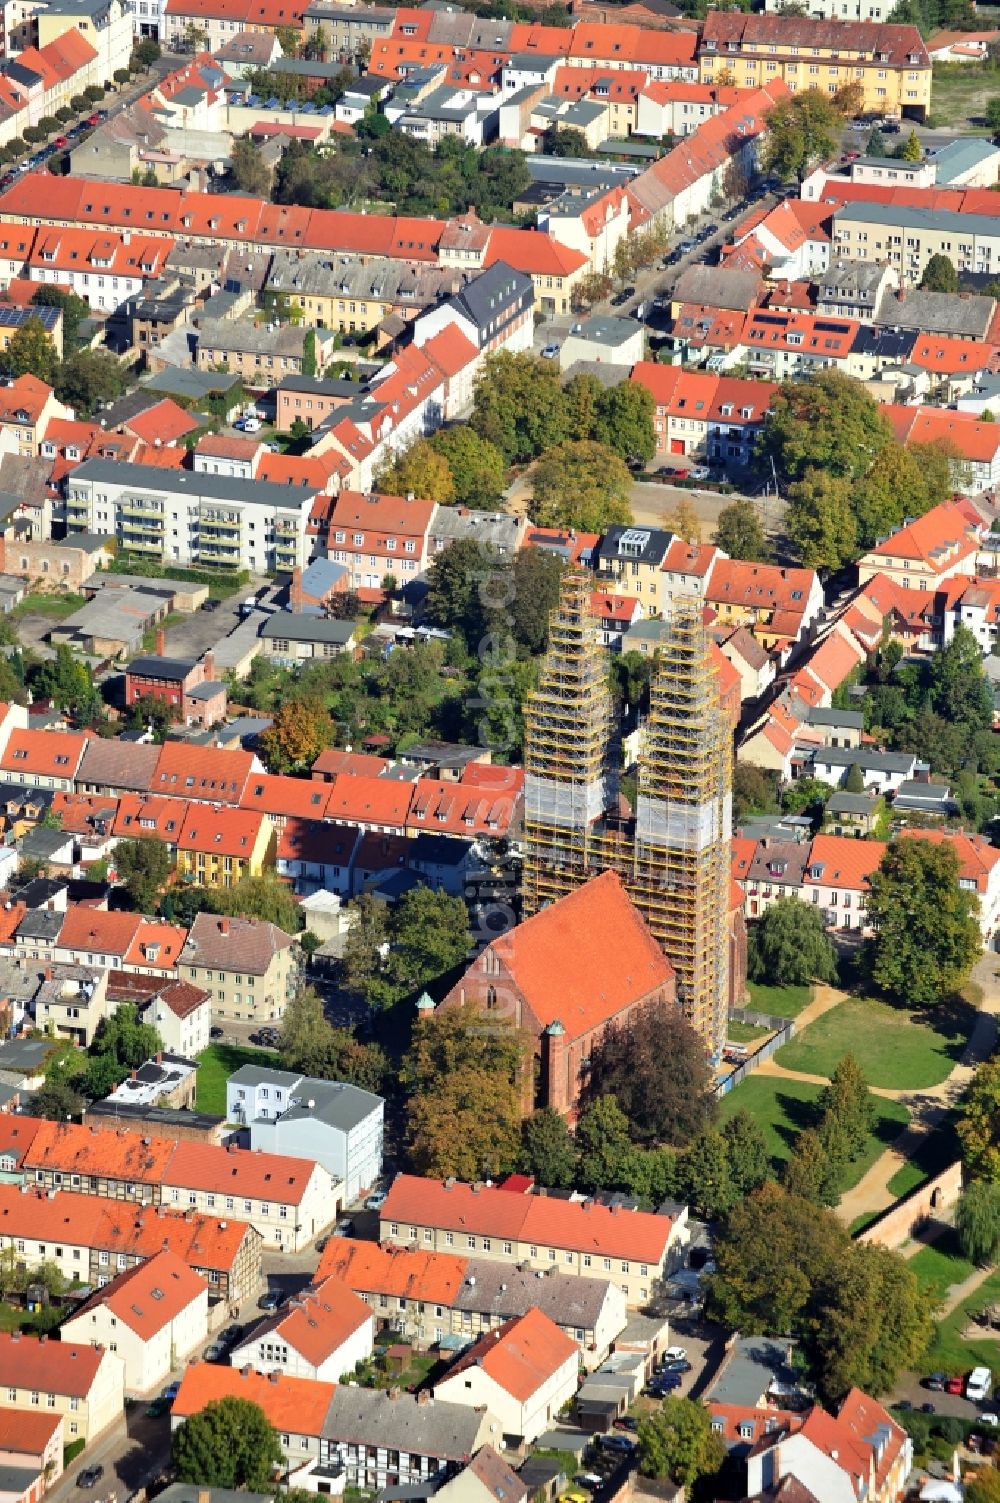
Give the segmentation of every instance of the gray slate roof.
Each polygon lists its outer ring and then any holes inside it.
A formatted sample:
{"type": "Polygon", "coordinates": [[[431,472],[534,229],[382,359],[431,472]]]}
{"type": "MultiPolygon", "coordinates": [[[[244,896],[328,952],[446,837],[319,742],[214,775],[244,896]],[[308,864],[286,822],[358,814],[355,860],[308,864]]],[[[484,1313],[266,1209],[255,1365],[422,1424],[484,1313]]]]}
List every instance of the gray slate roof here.
{"type": "Polygon", "coordinates": [[[455,1308],[465,1311],[485,1313],[505,1320],[525,1314],[530,1308],[538,1308],[558,1325],[590,1329],[595,1326],[608,1296],[610,1284],[602,1279],[560,1273],[539,1279],[535,1272],[488,1260],[473,1259],[468,1262],[461,1287],[454,1297],[455,1308]]]}
{"type": "Polygon", "coordinates": [[[485,1412],[458,1404],[432,1399],[419,1404],[416,1396],[405,1393],[391,1399],[389,1392],[342,1385],[335,1389],[321,1432],[326,1440],[390,1448],[465,1463],[477,1447],[485,1412]]]}
{"type": "Polygon", "coordinates": [[[309,614],[295,614],[286,610],[272,614],[266,621],[259,635],[265,639],[285,639],[296,642],[327,643],[346,647],[357,629],[354,621],[320,617],[309,614]]]}
{"type": "Polygon", "coordinates": [[[960,337],[983,339],[988,331],[996,306],[996,299],[978,296],[907,289],[902,301],[890,288],[883,297],[875,316],[875,324],[915,330],[925,334],[942,334],[960,337]]]}

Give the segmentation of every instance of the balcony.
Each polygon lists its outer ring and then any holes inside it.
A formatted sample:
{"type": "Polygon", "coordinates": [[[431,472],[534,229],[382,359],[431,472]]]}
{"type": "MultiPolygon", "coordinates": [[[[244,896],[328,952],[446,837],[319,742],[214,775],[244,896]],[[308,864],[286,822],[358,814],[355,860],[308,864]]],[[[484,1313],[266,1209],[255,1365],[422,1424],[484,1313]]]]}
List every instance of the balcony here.
{"type": "Polygon", "coordinates": [[[163,504],[133,498],[123,500],[119,506],[119,514],[123,517],[134,517],[142,519],[155,518],[161,525],[163,520],[163,504]]]}
{"type": "Polygon", "coordinates": [[[219,562],[230,565],[239,563],[241,551],[238,542],[230,542],[214,541],[201,541],[198,545],[198,557],[201,562],[219,562]]]}

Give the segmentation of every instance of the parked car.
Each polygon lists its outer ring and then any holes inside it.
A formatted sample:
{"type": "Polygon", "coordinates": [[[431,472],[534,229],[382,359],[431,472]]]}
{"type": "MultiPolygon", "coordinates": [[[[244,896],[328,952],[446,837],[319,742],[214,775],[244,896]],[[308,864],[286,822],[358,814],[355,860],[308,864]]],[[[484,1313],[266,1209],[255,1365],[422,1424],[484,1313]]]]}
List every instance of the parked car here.
{"type": "Polygon", "coordinates": [[[345,1217],[338,1220],[330,1236],[337,1238],[351,1238],[354,1234],[355,1228],[353,1220],[345,1217]]]}
{"type": "Polygon", "coordinates": [[[610,299],[611,306],[618,307],[622,306],[630,300],[635,294],[636,290],[634,286],[627,286],[621,290],[610,299]]]}
{"type": "Polygon", "coordinates": [[[202,603],[200,609],[207,612],[212,612],[217,611],[220,607],[221,602],[217,599],[209,598],[202,603]]]}
{"type": "Polygon", "coordinates": [[[599,1473],[587,1471],[579,1474],[574,1478],[575,1482],[592,1490],[603,1486],[605,1480],[599,1473]]]}
{"type": "Polygon", "coordinates": [[[970,1373],[966,1382],[965,1391],[966,1398],[973,1402],[981,1402],[990,1396],[992,1385],[992,1375],[990,1369],[984,1366],[977,1366],[970,1373]]]}
{"type": "Polygon", "coordinates": [[[279,1290],[273,1289],[269,1289],[258,1299],[258,1308],[266,1312],[272,1312],[280,1308],[283,1298],[279,1290]]]}
{"type": "Polygon", "coordinates": [[[238,1324],[231,1324],[224,1329],[220,1334],[219,1341],[227,1347],[229,1347],[236,1343],[243,1333],[243,1327],[238,1324]]]}
{"type": "Polygon", "coordinates": [[[996,1427],[1000,1424],[1000,1415],[992,1411],[981,1413],[980,1418],[980,1424],[996,1427]]]}
{"type": "Polygon", "coordinates": [[[100,1481],[104,1474],[104,1467],[99,1463],[82,1469],[77,1478],[77,1486],[84,1489],[92,1488],[100,1481]]]}
{"type": "Polygon", "coordinates": [[[101,118],[99,114],[95,113],[87,117],[85,122],[87,126],[95,127],[101,123],[101,118]]]}
{"type": "Polygon", "coordinates": [[[900,131],[900,126],[898,122],[894,121],[885,121],[880,128],[883,134],[898,134],[900,131]]]}
{"type": "Polygon", "coordinates": [[[667,1348],[663,1354],[663,1363],[681,1362],[687,1359],[687,1350],[679,1346],[672,1346],[667,1348]]]}
{"type": "Polygon", "coordinates": [[[694,466],[690,473],[690,478],[697,481],[704,481],[710,479],[710,471],[708,467],[704,466],[694,466]]]}
{"type": "Polygon", "coordinates": [[[961,1375],[956,1375],[947,1379],[945,1386],[945,1392],[954,1395],[962,1395],[965,1387],[965,1378],[961,1375]]]}
{"type": "Polygon", "coordinates": [[[377,1191],[367,1197],[364,1203],[366,1209],[372,1211],[377,1211],[381,1209],[387,1198],[388,1191],[377,1191]]]}
{"type": "Polygon", "coordinates": [[[210,1028],[210,1039],[221,1039],[224,1035],[224,1029],[219,1025],[212,1025],[210,1028]]]}
{"type": "Polygon", "coordinates": [[[597,1441],[604,1449],[620,1452],[624,1454],[631,1454],[636,1448],[636,1442],[622,1434],[613,1433],[599,1436],[597,1441]]]}
{"type": "Polygon", "coordinates": [[[926,1415],[932,1415],[936,1414],[936,1406],[931,1402],[927,1401],[921,1404],[920,1409],[921,1412],[926,1415]]]}
{"type": "Polygon", "coordinates": [[[927,1377],[924,1381],[923,1386],[929,1390],[941,1392],[945,1390],[947,1380],[947,1376],[942,1372],[934,1372],[927,1377]]]}
{"type": "Polygon", "coordinates": [[[57,149],[61,149],[66,148],[69,144],[69,140],[67,136],[63,135],[59,135],[54,139],[53,146],[57,149]]]}
{"type": "Polygon", "coordinates": [[[262,426],[261,420],[254,416],[248,416],[238,420],[234,425],[236,429],[245,433],[251,434],[259,432],[262,426]]]}
{"type": "Polygon", "coordinates": [[[665,1364],[662,1370],[664,1374],[682,1374],[692,1370],[692,1364],[688,1361],[684,1359],[680,1359],[665,1364]]]}
{"type": "Polygon", "coordinates": [[[221,1342],[216,1341],[210,1344],[203,1353],[203,1360],[207,1362],[216,1362],[220,1360],[224,1354],[225,1348],[221,1342]]]}
{"type": "Polygon", "coordinates": [[[691,240],[683,240],[677,248],[680,256],[683,257],[695,250],[696,246],[695,242],[691,240]]]}
{"type": "Polygon", "coordinates": [[[671,483],[689,478],[690,471],[686,468],[680,468],[672,471],[666,478],[666,483],[671,483]]]}
{"type": "MultiPolygon", "coordinates": [[[[553,343],[545,345],[541,352],[541,358],[546,359],[554,359],[558,358],[560,345],[553,343]]],[[[564,1497],[570,1497],[567,1493],[564,1497]]]]}

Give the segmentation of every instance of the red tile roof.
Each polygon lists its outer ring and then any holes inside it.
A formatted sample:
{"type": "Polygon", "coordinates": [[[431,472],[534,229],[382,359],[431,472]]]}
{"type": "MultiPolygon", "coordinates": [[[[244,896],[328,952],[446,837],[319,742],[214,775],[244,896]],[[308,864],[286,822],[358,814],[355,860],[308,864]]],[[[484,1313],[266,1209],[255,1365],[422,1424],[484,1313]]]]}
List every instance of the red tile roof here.
{"type": "Polygon", "coordinates": [[[288,776],[253,773],[247,783],[241,801],[241,808],[261,811],[276,817],[294,816],[311,819],[322,819],[330,792],[322,784],[288,776]]]}
{"type": "Polygon", "coordinates": [[[176,846],[188,807],[186,798],[152,797],[139,794],[126,793],[120,796],[112,832],[116,837],[141,838],[158,838],[176,846]]]}
{"type": "Polygon", "coordinates": [[[189,433],[195,431],[198,425],[190,414],[169,398],[155,403],[134,417],[126,420],[120,425],[123,430],[151,445],[170,446],[189,433]]]}
{"type": "Polygon", "coordinates": [[[89,738],[88,734],[43,730],[30,730],[13,729],[0,759],[0,769],[16,774],[48,775],[70,780],[74,778],[89,738]]]}
{"type": "Polygon", "coordinates": [[[155,1337],[201,1297],[205,1297],[207,1314],[207,1281],[171,1251],[165,1248],[143,1262],[121,1273],[93,1294],[75,1313],[67,1324],[70,1331],[76,1330],[78,1321],[86,1322],[90,1314],[103,1307],[118,1321],[130,1329],[145,1342],[155,1337]]]}
{"type": "Polygon", "coordinates": [[[887,848],[884,842],[872,840],[859,840],[852,837],[820,834],[813,839],[804,882],[839,889],[868,892],[868,876],[879,866],[887,848]],[[812,878],[811,871],[818,866],[822,867],[822,874],[812,878]]]}
{"type": "Polygon", "coordinates": [[[327,819],[353,823],[404,828],[409,811],[415,784],[396,779],[380,778],[339,773],[335,779],[325,814],[327,819]]]}
{"type": "Polygon", "coordinates": [[[971,519],[968,506],[948,500],[900,529],[870,550],[871,556],[897,559],[912,559],[932,573],[954,569],[955,563],[976,553],[983,525],[971,519]]]}
{"type": "Polygon", "coordinates": [[[262,811],[240,808],[224,808],[206,804],[195,804],[189,807],[177,844],[179,851],[202,853],[249,860],[255,851],[263,827],[270,824],[267,817],[262,811]]]}
{"type": "Polygon", "coordinates": [[[106,1352],[104,1347],[29,1336],[18,1333],[0,1332],[0,1385],[84,1399],[91,1391],[106,1352]]]}
{"type": "Polygon", "coordinates": [[[312,1160],[281,1155],[228,1148],[183,1140],[178,1142],[162,1181],[185,1189],[227,1194],[277,1204],[299,1204],[317,1165],[312,1160]]]}
{"type": "Polygon", "coordinates": [[[578,1360],[577,1345],[543,1311],[533,1308],[521,1316],[509,1320],[496,1329],[485,1333],[456,1360],[436,1386],[436,1393],[443,1389],[442,1397],[449,1398],[449,1383],[471,1368],[480,1368],[495,1383],[522,1406],[567,1365],[572,1364],[574,1378],[578,1360]]]}
{"type": "Polygon", "coordinates": [[[244,1398],[258,1405],[277,1432],[320,1437],[336,1384],[309,1379],[291,1377],[279,1371],[266,1376],[251,1370],[199,1362],[185,1369],[177,1395],[171,1407],[171,1415],[182,1419],[202,1411],[208,1404],[226,1397],[244,1398]]]}
{"type": "Polygon", "coordinates": [[[488,948],[512,977],[542,1028],[558,1020],[570,1039],[584,1037],[618,1015],[624,1008],[672,981],[673,970],[616,873],[607,870],[491,942],[488,948]],[[607,933],[615,934],[615,945],[607,945],[607,933]]]}
{"type": "Polygon", "coordinates": [[[394,1222],[518,1240],[525,1243],[660,1265],[666,1252],[674,1224],[669,1216],[531,1194],[517,1195],[495,1186],[476,1187],[458,1182],[447,1182],[402,1174],[395,1180],[379,1215],[383,1225],[394,1222]]]}
{"type": "Polygon", "coordinates": [[[150,793],[177,794],[180,798],[218,803],[239,804],[252,769],[254,759],[251,753],[238,750],[195,746],[187,742],[168,742],[163,744],[150,785],[150,793]]]}
{"type": "Polygon", "coordinates": [[[363,1299],[335,1275],[327,1275],[302,1291],[268,1323],[268,1335],[281,1340],[313,1366],[318,1367],[335,1354],[345,1342],[373,1319],[371,1310],[363,1299]]]}
{"type": "Polygon", "coordinates": [[[462,1286],[468,1259],[453,1254],[428,1252],[418,1248],[381,1246],[370,1242],[332,1237],[327,1241],[316,1274],[317,1280],[334,1275],[359,1294],[378,1294],[450,1305],[462,1286]]]}
{"type": "Polygon", "coordinates": [[[51,1440],[56,1429],[62,1424],[63,1416],[56,1413],[0,1408],[0,1450],[40,1457],[51,1440]]]}

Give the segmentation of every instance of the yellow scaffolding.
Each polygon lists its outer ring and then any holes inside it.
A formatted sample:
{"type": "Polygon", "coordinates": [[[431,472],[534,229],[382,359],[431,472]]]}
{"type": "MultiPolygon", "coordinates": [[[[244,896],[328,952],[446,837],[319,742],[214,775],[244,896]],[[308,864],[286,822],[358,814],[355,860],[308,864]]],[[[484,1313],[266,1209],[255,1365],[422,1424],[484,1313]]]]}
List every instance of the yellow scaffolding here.
{"type": "Polygon", "coordinates": [[[522,897],[525,915],[570,892],[597,873],[610,868],[618,872],[676,972],[680,1005],[713,1054],[720,1050],[725,1038],[728,992],[732,740],[697,600],[678,601],[652,680],[650,713],[640,739],[638,796],[633,818],[623,818],[618,802],[619,746],[608,674],[608,656],[589,608],[592,577],[574,570],[564,577],[538,684],[525,704],[525,854],[522,897]]]}

